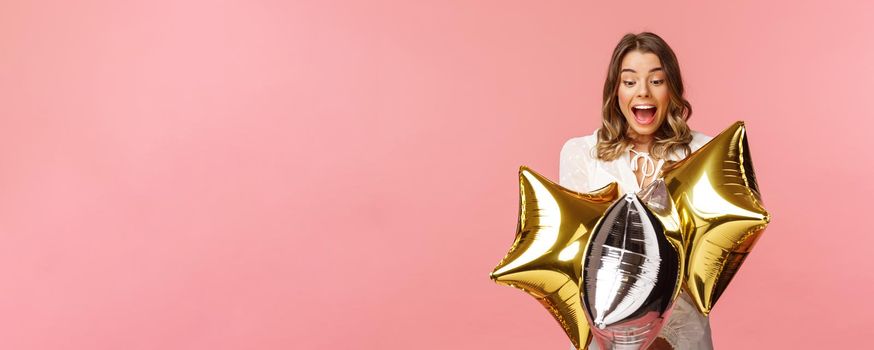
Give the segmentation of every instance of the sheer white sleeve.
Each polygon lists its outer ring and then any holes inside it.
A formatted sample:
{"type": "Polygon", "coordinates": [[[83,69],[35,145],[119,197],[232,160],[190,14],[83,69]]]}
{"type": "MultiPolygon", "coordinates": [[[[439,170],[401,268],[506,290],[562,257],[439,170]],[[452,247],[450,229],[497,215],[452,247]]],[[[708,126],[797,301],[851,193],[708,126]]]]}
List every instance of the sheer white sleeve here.
{"type": "Polygon", "coordinates": [[[675,302],[672,313],[661,331],[659,336],[668,341],[674,349],[681,350],[689,349],[698,350],[713,350],[709,318],[699,313],[684,290],[681,295],[675,302]]]}
{"type": "Polygon", "coordinates": [[[565,142],[560,152],[559,173],[559,185],[580,192],[586,192],[590,190],[587,187],[588,180],[587,167],[588,166],[587,157],[588,148],[580,138],[573,138],[565,142]]]}

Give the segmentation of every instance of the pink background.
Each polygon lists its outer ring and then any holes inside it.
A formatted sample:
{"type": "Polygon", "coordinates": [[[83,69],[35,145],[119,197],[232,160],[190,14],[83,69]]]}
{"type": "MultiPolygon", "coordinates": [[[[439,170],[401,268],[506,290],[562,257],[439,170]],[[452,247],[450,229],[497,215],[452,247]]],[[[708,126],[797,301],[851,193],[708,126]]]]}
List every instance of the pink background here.
{"type": "Polygon", "coordinates": [[[713,336],[717,349],[853,348],[867,344],[874,312],[870,215],[872,190],[871,113],[874,52],[872,2],[723,2],[715,6],[689,2],[479,1],[18,1],[0,3],[0,349],[566,349],[569,342],[545,310],[525,293],[492,283],[487,276],[512,243],[518,208],[517,170],[522,163],[556,179],[560,146],[570,137],[589,134],[598,126],[600,94],[610,54],[623,33],[650,30],[664,37],[677,53],[694,109],[691,126],[713,136],[736,120],[746,120],[760,186],[774,221],[712,314],[713,336]]]}

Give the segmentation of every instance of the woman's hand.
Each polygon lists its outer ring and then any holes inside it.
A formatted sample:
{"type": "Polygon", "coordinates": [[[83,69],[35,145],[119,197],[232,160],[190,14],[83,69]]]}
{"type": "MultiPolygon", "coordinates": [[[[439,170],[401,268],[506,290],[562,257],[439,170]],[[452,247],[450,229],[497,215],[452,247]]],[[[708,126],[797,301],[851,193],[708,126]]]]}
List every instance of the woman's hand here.
{"type": "Polygon", "coordinates": [[[674,350],[674,348],[673,348],[668,341],[661,337],[657,337],[653,343],[648,347],[648,350],[674,350]]]}

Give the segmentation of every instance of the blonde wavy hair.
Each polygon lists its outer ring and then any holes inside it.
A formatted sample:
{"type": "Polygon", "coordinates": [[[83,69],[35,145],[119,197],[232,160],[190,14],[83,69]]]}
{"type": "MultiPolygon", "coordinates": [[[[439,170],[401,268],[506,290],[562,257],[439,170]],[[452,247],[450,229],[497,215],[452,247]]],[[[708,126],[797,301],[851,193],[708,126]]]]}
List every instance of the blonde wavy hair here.
{"type": "Polygon", "coordinates": [[[677,59],[673,51],[661,37],[649,32],[644,32],[637,34],[625,34],[614,50],[608,70],[603,92],[602,119],[602,126],[598,131],[597,155],[600,160],[609,161],[619,158],[632,144],[632,138],[637,136],[628,124],[620,109],[617,97],[620,80],[621,61],[627,53],[635,50],[645,53],[652,53],[658,56],[665,74],[669,93],[669,104],[666,118],[660,127],[654,134],[654,143],[650,154],[666,161],[666,165],[672,163],[668,158],[669,153],[680,152],[685,156],[691,153],[689,145],[692,139],[691,128],[686,124],[692,113],[691,105],[684,97],[684,88],[677,59]]]}

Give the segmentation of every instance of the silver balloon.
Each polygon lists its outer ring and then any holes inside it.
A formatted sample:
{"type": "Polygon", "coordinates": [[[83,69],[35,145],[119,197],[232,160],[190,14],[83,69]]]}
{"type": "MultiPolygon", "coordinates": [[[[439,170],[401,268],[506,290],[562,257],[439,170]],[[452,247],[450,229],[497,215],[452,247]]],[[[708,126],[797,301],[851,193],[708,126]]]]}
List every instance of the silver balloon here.
{"type": "MultiPolygon", "coordinates": [[[[679,278],[679,255],[667,239],[662,223],[642,202],[635,194],[627,194],[612,205],[595,228],[586,251],[581,285],[584,309],[595,337],[602,349],[644,349],[655,340],[670,313],[679,278]]],[[[666,200],[650,194],[648,201],[661,202],[666,200]]]]}

